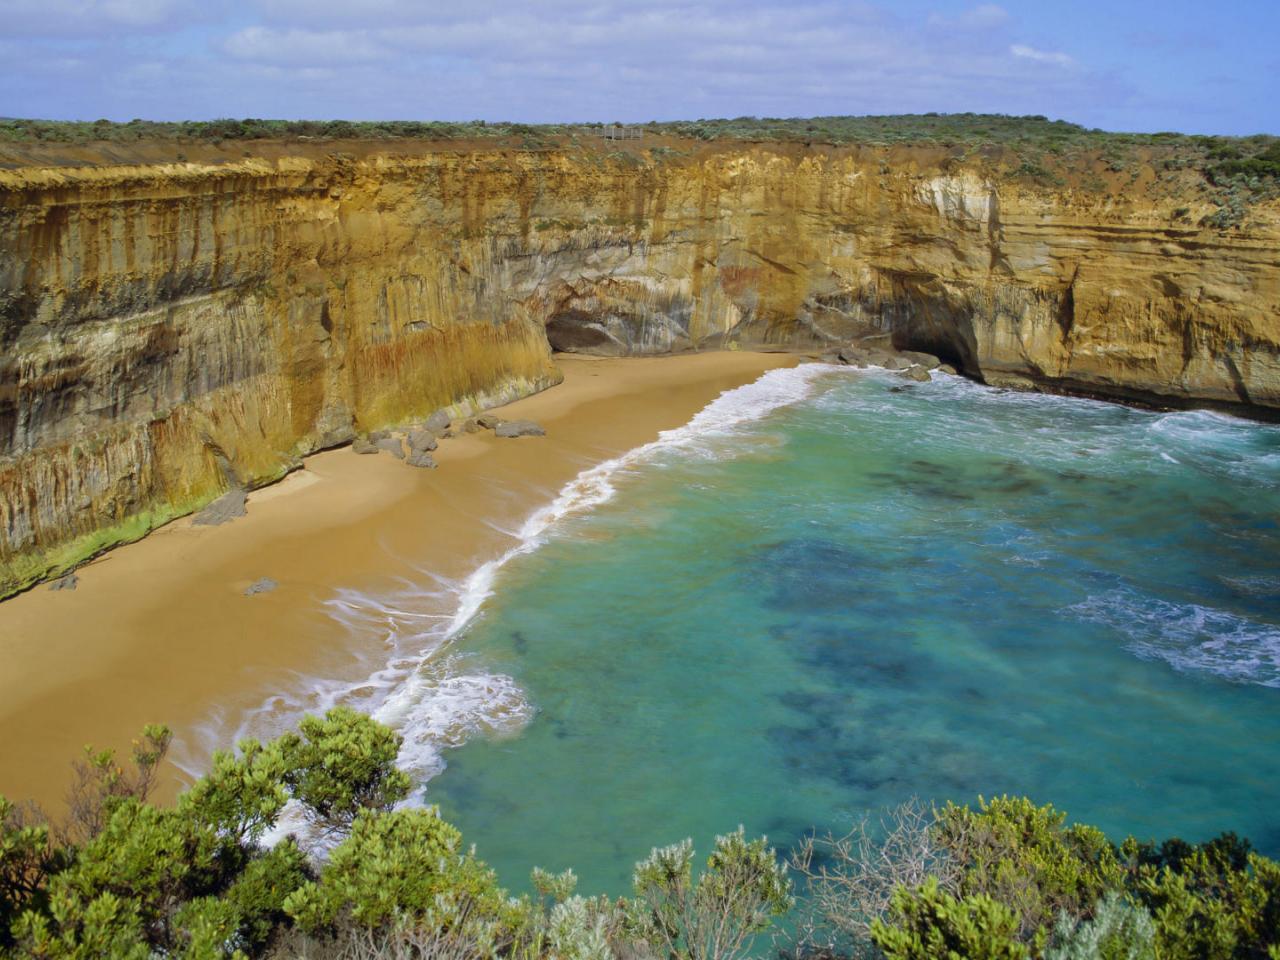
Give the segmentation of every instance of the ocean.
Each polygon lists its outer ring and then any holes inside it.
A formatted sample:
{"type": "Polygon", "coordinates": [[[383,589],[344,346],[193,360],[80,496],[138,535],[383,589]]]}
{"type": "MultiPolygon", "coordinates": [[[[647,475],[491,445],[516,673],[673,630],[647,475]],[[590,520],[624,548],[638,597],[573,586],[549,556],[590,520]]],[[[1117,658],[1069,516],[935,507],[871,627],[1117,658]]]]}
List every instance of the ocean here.
{"type": "Polygon", "coordinates": [[[973,802],[981,795],[1026,793],[1114,836],[1203,838],[1234,829],[1274,856],[1280,849],[1276,783],[1280,783],[1280,429],[1210,412],[1148,412],[1107,403],[993,389],[950,375],[917,385],[890,373],[811,364],[773,372],[721,396],[683,428],[582,474],[519,530],[518,546],[454,585],[411,570],[401,591],[378,598],[348,590],[332,598],[329,611],[355,634],[383,636],[388,663],[361,684],[332,684],[312,690],[311,708],[344,701],[368,709],[406,734],[404,760],[421,784],[415,800],[437,804],[511,889],[525,889],[530,867],[576,870],[582,892],[626,893],[633,864],[655,846],[691,836],[700,850],[739,824],[786,849],[809,831],[839,831],[860,816],[906,800],[973,802]]]}

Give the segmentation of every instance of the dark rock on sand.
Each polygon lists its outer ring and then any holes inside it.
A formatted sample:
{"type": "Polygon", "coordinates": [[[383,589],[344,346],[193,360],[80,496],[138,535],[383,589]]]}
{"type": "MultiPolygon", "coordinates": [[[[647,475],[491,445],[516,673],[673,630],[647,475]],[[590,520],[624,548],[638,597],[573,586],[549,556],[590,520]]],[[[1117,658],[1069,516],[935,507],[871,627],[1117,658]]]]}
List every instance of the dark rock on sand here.
{"type": "Polygon", "coordinates": [[[476,419],[472,418],[466,420],[462,428],[464,433],[473,434],[478,432],[482,429],[476,419]]]}
{"type": "Polygon", "coordinates": [[[247,494],[245,490],[237,487],[230,490],[221,497],[215,500],[194,516],[193,524],[216,526],[246,515],[245,503],[247,494]]]}
{"type": "Polygon", "coordinates": [[[375,445],[379,450],[385,450],[398,458],[403,459],[405,455],[402,442],[399,438],[387,437],[388,438],[378,440],[375,445]]]}
{"type": "Polygon", "coordinates": [[[426,429],[438,434],[446,430],[449,426],[451,422],[451,417],[445,410],[439,410],[430,415],[426,420],[424,425],[426,429]]]}
{"type": "Polygon", "coordinates": [[[352,443],[351,448],[354,453],[364,455],[375,454],[379,452],[377,445],[365,437],[356,437],[352,443]]]}
{"type": "Polygon", "coordinates": [[[503,421],[497,425],[494,432],[497,437],[503,437],[512,438],[528,436],[545,436],[546,432],[539,424],[529,420],[503,421]]]}
{"type": "Polygon", "coordinates": [[[438,466],[429,452],[414,450],[406,457],[405,462],[412,467],[426,468],[433,469],[438,466]]]}
{"type": "Polygon", "coordinates": [[[76,590],[78,583],[78,576],[74,573],[69,573],[49,583],[49,590],[76,590]]]}
{"type": "Polygon", "coordinates": [[[411,431],[407,437],[408,446],[411,453],[429,452],[435,450],[438,445],[435,434],[425,429],[411,431]]]}
{"type": "Polygon", "coordinates": [[[484,429],[495,429],[504,422],[502,418],[491,414],[483,414],[474,419],[478,426],[484,429]]]}
{"type": "Polygon", "coordinates": [[[279,584],[274,580],[267,577],[263,577],[253,582],[244,592],[244,596],[253,596],[259,594],[271,592],[278,588],[279,584]]]}

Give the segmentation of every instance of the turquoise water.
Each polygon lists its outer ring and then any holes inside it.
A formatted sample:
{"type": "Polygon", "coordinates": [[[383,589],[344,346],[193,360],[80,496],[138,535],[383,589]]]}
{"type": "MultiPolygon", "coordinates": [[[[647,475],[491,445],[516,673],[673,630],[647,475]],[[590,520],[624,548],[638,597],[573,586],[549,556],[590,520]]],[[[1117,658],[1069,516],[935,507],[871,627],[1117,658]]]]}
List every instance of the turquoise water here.
{"type": "Polygon", "coordinates": [[[853,816],[912,797],[971,801],[979,794],[1024,793],[1120,836],[1203,838],[1229,828],[1274,854],[1280,847],[1280,429],[1204,412],[1152,413],[1088,401],[996,391],[953,377],[911,387],[890,374],[812,367],[777,372],[717,403],[721,413],[607,470],[607,501],[561,517],[496,572],[492,596],[454,641],[454,671],[512,680],[524,697],[519,719],[443,753],[447,768],[426,785],[426,794],[515,888],[533,865],[577,870],[584,892],[625,892],[632,866],[651,846],[691,835],[700,848],[740,823],[786,847],[812,827],[837,829],[853,816]]]}

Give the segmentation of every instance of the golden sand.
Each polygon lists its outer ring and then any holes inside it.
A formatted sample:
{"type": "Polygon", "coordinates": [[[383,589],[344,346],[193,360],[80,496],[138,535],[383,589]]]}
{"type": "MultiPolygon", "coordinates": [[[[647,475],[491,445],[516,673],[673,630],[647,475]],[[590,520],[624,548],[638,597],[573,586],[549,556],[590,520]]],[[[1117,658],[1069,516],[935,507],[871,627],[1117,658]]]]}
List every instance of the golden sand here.
{"type": "Polygon", "coordinates": [[[300,675],[340,677],[354,668],[350,634],[327,615],[322,602],[342,586],[375,592],[392,588],[409,565],[456,580],[512,545],[511,530],[581,470],[655,438],[660,431],[681,425],[724,390],[752,380],[768,369],[796,362],[786,355],[727,352],[644,359],[563,358],[564,384],[499,410],[502,417],[535,419],[548,429],[546,438],[510,440],[486,432],[440,441],[437,470],[414,469],[386,454],[358,457],[345,448],[307,458],[304,469],[249,497],[247,516],[221,527],[201,527],[181,520],[132,545],[115,550],[80,569],[78,590],[53,592],[42,586],[0,604],[0,795],[57,806],[69,782],[69,762],[86,743],[123,748],[147,721],[171,724],[180,740],[216,711],[232,718],[260,704],[264,694],[300,675]],[[280,583],[273,592],[246,597],[245,588],[262,576],[280,583]]]}

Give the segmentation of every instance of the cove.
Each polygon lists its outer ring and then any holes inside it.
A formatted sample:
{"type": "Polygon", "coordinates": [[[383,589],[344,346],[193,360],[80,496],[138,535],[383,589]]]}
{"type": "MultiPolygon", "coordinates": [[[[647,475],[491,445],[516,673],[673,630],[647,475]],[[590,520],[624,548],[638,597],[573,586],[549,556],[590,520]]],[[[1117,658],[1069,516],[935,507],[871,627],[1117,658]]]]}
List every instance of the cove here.
{"type": "MultiPolygon", "coordinates": [[[[767,374],[742,401],[788,390],[790,401],[657,447],[611,474],[609,498],[554,522],[536,548],[511,559],[495,576],[492,595],[452,645],[455,670],[511,678],[530,708],[522,722],[444,752],[445,767],[422,790],[517,890],[533,866],[576,869],[582,892],[626,892],[632,864],[653,846],[691,835],[700,849],[739,823],[787,848],[811,828],[838,829],[854,816],[913,797],[971,802],[980,794],[1024,793],[1119,836],[1203,838],[1236,829],[1271,856],[1280,850],[1274,800],[1280,770],[1280,429],[1206,412],[1153,413],[1090,401],[992,390],[951,376],[914,386],[888,373],[803,367],[767,374]]],[[[429,715],[439,704],[425,695],[412,710],[429,715]]]]}

